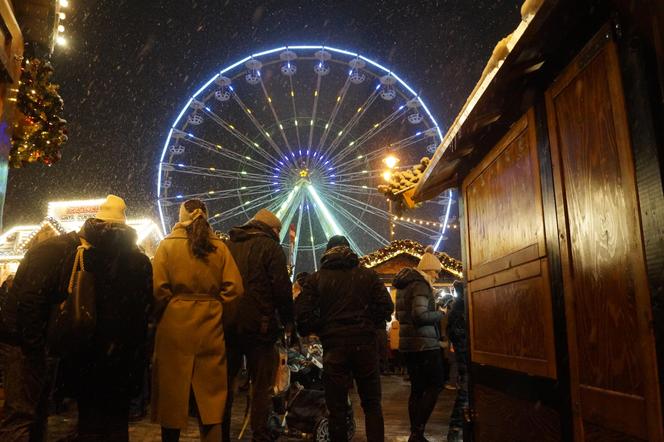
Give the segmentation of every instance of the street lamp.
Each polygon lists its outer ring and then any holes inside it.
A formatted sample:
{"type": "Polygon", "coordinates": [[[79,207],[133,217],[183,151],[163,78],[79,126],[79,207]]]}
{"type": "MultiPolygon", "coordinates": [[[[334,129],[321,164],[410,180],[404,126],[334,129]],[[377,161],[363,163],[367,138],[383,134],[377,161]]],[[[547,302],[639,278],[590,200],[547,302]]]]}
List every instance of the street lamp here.
{"type": "MultiPolygon", "coordinates": [[[[383,163],[389,168],[383,172],[382,177],[386,182],[390,182],[392,177],[392,171],[400,161],[395,155],[390,153],[383,159],[383,163]]],[[[390,242],[394,241],[394,233],[395,225],[393,221],[392,210],[392,201],[388,198],[388,214],[389,212],[388,226],[390,234],[390,242]]]]}
{"type": "Polygon", "coordinates": [[[400,160],[395,156],[393,154],[389,154],[388,156],[383,159],[383,161],[388,168],[388,169],[392,169],[398,164],[400,160]]]}

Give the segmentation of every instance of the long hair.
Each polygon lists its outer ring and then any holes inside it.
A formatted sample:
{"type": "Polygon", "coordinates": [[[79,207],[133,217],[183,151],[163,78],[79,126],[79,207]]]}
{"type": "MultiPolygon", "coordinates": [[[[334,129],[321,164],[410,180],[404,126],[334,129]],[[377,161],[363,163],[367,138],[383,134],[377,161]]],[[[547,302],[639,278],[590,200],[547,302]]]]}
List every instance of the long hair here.
{"type": "MultiPolygon", "coordinates": [[[[205,259],[211,253],[218,248],[212,243],[210,238],[212,231],[206,217],[197,217],[186,229],[189,246],[194,256],[199,259],[205,259]]],[[[197,199],[192,199],[184,203],[185,209],[190,213],[200,208],[207,216],[207,207],[203,202],[197,199]]]]}

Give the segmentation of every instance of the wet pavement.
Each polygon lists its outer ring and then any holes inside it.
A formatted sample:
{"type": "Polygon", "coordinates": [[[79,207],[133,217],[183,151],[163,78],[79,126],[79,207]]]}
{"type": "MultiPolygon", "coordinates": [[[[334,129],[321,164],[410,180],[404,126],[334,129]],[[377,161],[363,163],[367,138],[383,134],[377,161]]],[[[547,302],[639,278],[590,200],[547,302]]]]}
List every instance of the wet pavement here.
{"type": "MultiPolygon", "coordinates": [[[[400,376],[384,376],[382,380],[383,390],[383,405],[386,435],[386,441],[407,441],[409,430],[407,407],[407,400],[409,392],[409,383],[400,376]]],[[[433,442],[446,441],[445,437],[449,416],[456,392],[452,390],[444,390],[439,399],[436,407],[427,427],[427,438],[433,442]]],[[[62,415],[52,416],[49,420],[49,442],[58,441],[74,431],[76,423],[76,412],[70,412],[62,415]]],[[[160,442],[160,430],[159,426],[150,422],[147,417],[139,421],[130,424],[130,441],[135,442],[160,442]]],[[[237,437],[240,431],[246,402],[246,395],[240,392],[233,413],[233,436],[237,437]]],[[[361,441],[365,440],[363,416],[358,396],[353,391],[352,398],[357,426],[354,441],[361,441]]],[[[182,433],[180,441],[185,442],[199,441],[198,428],[195,420],[191,418],[189,428],[182,433]]],[[[242,440],[250,441],[250,431],[248,428],[242,440]]],[[[299,439],[282,437],[282,441],[294,441],[299,439]]]]}

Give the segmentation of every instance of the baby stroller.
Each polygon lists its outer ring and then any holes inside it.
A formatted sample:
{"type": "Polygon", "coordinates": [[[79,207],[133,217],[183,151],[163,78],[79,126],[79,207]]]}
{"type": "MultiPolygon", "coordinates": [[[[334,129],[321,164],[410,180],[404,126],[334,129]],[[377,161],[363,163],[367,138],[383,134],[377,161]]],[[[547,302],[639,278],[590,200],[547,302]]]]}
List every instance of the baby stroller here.
{"type": "MultiPolygon", "coordinates": [[[[322,346],[317,339],[303,338],[301,345],[287,349],[283,346],[280,350],[280,375],[278,375],[273,398],[274,411],[270,419],[269,424],[275,437],[284,436],[306,439],[312,439],[318,442],[326,442],[330,441],[329,432],[329,412],[326,407],[322,376],[323,365],[322,360],[323,353],[322,346]]],[[[355,432],[355,422],[351,405],[348,420],[348,441],[352,440],[355,432]]]]}

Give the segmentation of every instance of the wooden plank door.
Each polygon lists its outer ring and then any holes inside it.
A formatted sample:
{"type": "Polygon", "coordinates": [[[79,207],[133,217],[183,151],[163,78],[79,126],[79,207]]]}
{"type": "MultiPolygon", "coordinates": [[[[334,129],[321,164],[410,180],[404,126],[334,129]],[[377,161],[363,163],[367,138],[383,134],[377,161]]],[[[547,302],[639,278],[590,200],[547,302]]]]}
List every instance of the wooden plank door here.
{"type": "Polygon", "coordinates": [[[546,93],[546,100],[552,156],[565,299],[575,435],[577,440],[602,441],[663,440],[654,337],[651,328],[651,302],[646,273],[634,167],[616,47],[606,29],[592,40],[546,93]]]}
{"type": "Polygon", "coordinates": [[[475,412],[473,430],[476,441],[561,441],[561,417],[556,405],[549,400],[558,385],[549,265],[547,256],[536,130],[535,111],[529,110],[464,179],[462,187],[462,229],[464,248],[464,261],[468,283],[467,289],[472,387],[471,392],[472,406],[475,412]]]}

